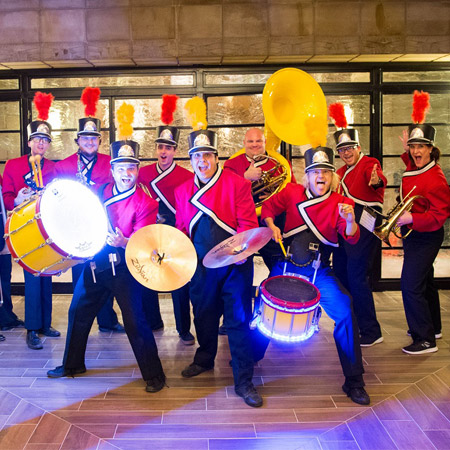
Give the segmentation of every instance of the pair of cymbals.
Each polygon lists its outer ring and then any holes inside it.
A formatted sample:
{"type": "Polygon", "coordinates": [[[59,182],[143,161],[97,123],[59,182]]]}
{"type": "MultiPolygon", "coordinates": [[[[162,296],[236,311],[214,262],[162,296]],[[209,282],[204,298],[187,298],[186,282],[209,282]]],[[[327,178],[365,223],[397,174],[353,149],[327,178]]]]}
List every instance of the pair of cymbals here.
{"type": "MultiPolygon", "coordinates": [[[[155,224],[141,228],[130,238],[126,248],[126,261],[128,268],[135,279],[143,285],[155,291],[169,292],[184,286],[194,275],[197,265],[197,255],[193,244],[185,234],[173,227],[162,224],[155,224]]],[[[272,238],[272,230],[262,227],[245,231],[230,237],[217,245],[207,253],[203,260],[204,266],[208,268],[217,268],[227,266],[245,259],[253,254],[265,245],[272,238]]]]}

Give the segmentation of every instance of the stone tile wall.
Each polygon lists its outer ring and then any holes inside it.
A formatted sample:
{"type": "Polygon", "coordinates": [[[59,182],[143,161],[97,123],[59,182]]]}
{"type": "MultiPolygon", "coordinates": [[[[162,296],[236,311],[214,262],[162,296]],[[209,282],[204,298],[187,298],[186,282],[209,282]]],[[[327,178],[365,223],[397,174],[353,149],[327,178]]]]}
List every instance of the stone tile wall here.
{"type": "Polygon", "coordinates": [[[80,65],[157,65],[298,62],[315,61],[386,60],[423,60],[430,54],[428,60],[450,60],[450,2],[446,0],[388,0],[384,1],[366,0],[191,0],[0,0],[0,61],[4,68],[80,65]]]}

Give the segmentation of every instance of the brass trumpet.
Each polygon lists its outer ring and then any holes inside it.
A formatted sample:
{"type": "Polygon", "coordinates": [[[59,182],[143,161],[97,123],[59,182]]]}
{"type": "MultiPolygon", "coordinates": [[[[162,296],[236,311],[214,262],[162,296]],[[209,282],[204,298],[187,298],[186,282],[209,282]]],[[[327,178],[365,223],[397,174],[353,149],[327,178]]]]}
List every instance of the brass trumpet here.
{"type": "Polygon", "coordinates": [[[385,215],[383,215],[384,219],[381,225],[377,226],[372,233],[390,247],[392,247],[389,241],[389,236],[391,232],[399,239],[405,239],[409,235],[412,230],[411,228],[403,237],[401,234],[400,227],[397,223],[399,218],[407,211],[409,212],[412,208],[414,201],[420,198],[425,198],[420,195],[410,196],[415,187],[401,200],[385,215]]]}

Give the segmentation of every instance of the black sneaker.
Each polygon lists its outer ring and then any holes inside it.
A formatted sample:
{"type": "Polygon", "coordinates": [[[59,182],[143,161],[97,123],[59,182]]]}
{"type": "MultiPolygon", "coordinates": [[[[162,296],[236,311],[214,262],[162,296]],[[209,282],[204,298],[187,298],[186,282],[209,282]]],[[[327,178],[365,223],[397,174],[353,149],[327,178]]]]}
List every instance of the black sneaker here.
{"type": "Polygon", "coordinates": [[[58,337],[62,334],[60,332],[52,327],[48,327],[50,328],[39,330],[39,333],[47,337],[58,337]]]}
{"type": "Polygon", "coordinates": [[[384,340],[384,338],[382,336],[376,339],[371,338],[367,338],[362,336],[360,338],[360,346],[363,347],[370,347],[383,342],[384,340]]]}
{"type": "Polygon", "coordinates": [[[149,380],[147,380],[146,384],[146,391],[151,393],[155,393],[163,389],[163,388],[166,384],[165,381],[166,379],[164,373],[158,376],[154,377],[153,377],[149,380]]]}
{"type": "Polygon", "coordinates": [[[26,342],[29,348],[35,350],[42,349],[43,345],[41,340],[38,335],[37,331],[33,331],[31,330],[27,332],[26,342]]]}
{"type": "Polygon", "coordinates": [[[352,401],[358,404],[363,405],[369,405],[370,403],[370,398],[369,396],[363,387],[353,387],[351,388],[344,384],[342,387],[343,390],[352,401]]]}
{"type": "Polygon", "coordinates": [[[202,373],[213,369],[213,367],[207,368],[194,363],[192,363],[184,369],[181,373],[182,377],[189,378],[194,377],[202,373]]]}
{"type": "Polygon", "coordinates": [[[122,333],[125,333],[125,329],[124,326],[119,323],[118,323],[111,328],[101,327],[99,325],[99,331],[102,332],[122,333]]]}
{"type": "Polygon", "coordinates": [[[238,396],[242,397],[247,405],[253,407],[261,407],[263,403],[262,397],[260,395],[255,388],[253,384],[252,384],[245,388],[235,388],[235,391],[238,396]]]}
{"type": "Polygon", "coordinates": [[[59,378],[67,376],[71,376],[74,377],[74,375],[81,374],[86,372],[86,368],[82,367],[74,369],[66,369],[64,366],[60,365],[62,366],[58,366],[54,369],[50,370],[47,372],[47,376],[51,378],[59,378]]]}
{"type": "Polygon", "coordinates": [[[195,337],[188,331],[188,332],[179,334],[180,339],[184,345],[189,346],[194,344],[195,342],[195,337]]]}
{"type": "Polygon", "coordinates": [[[414,342],[410,345],[403,348],[402,351],[409,354],[416,355],[437,352],[438,348],[435,343],[431,343],[427,341],[416,341],[418,342],[414,342]]]}
{"type": "Polygon", "coordinates": [[[5,336],[0,334],[0,342],[3,341],[5,341],[6,337],[5,339],[5,336]]]}

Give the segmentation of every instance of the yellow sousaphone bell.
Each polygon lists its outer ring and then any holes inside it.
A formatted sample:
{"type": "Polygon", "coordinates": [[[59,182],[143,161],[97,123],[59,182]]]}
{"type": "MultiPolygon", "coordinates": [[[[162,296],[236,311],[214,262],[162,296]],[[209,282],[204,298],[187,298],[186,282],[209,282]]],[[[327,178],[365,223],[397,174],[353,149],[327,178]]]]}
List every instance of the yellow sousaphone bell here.
{"type": "MultiPolygon", "coordinates": [[[[327,120],[327,106],[325,96],[318,83],[308,74],[300,69],[290,68],[285,68],[274,73],[265,84],[262,97],[262,106],[265,119],[265,126],[266,150],[269,158],[276,160],[276,166],[269,171],[263,173],[260,181],[252,182],[252,193],[254,197],[259,195],[265,199],[255,202],[256,213],[260,216],[262,203],[276,193],[282,190],[291,179],[292,175],[289,163],[277,150],[282,140],[290,145],[310,145],[314,147],[325,144],[328,129],[327,120]]],[[[244,153],[246,149],[242,149],[232,155],[230,159],[244,153]]]]}

